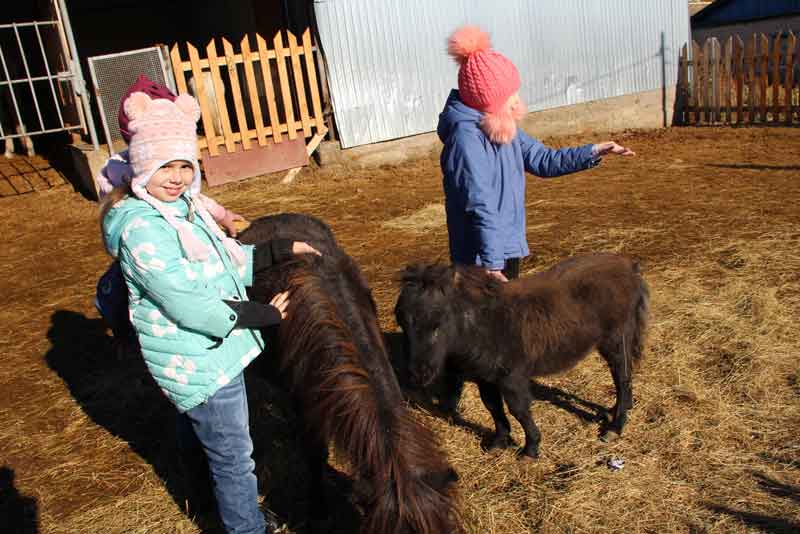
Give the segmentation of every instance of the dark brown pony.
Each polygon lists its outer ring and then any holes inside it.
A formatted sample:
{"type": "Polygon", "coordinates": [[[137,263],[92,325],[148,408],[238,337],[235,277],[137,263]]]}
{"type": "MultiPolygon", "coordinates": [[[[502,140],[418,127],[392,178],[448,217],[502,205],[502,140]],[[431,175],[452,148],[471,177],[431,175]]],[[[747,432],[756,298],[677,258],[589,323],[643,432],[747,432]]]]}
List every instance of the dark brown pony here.
{"type": "MultiPolygon", "coordinates": [[[[287,289],[291,292],[287,318],[281,324],[278,334],[279,354],[267,354],[259,360],[277,361],[277,373],[282,383],[292,394],[304,423],[302,440],[311,465],[313,502],[323,503],[322,475],[327,459],[328,443],[332,442],[351,463],[359,486],[366,489],[363,496],[365,513],[361,530],[365,533],[451,533],[460,530],[455,515],[453,488],[457,476],[450,466],[434,434],[410,415],[391,365],[377,319],[376,307],[370,291],[354,261],[338,247],[329,228],[320,221],[304,215],[286,214],[256,220],[241,237],[244,242],[256,243],[272,238],[287,238],[306,241],[323,253],[322,257],[306,256],[257,274],[252,291],[252,298],[263,302],[277,291],[287,289]]],[[[325,506],[321,506],[315,521],[326,518],[325,506]]]]}
{"type": "Polygon", "coordinates": [[[491,277],[481,268],[438,264],[408,266],[402,275],[402,288],[395,310],[397,321],[405,333],[411,379],[417,385],[429,387],[445,370],[477,383],[482,401],[492,416],[496,430],[489,447],[508,447],[510,427],[503,408],[503,400],[525,431],[526,441],[521,455],[536,458],[541,434],[530,415],[530,377],[549,375],[571,369],[595,347],[608,364],[615,384],[617,398],[611,423],[603,439],[610,439],[621,433],[625,423],[627,410],[632,407],[632,372],[641,358],[648,314],[649,292],[636,261],[614,254],[592,254],[568,259],[540,274],[503,284],[491,277]]]}

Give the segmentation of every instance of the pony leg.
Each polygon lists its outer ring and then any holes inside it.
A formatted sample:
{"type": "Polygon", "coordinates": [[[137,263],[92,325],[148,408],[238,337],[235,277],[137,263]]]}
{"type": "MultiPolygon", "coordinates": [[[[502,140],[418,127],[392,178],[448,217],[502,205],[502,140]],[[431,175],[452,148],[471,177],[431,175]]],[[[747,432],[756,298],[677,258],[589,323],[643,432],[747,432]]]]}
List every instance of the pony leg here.
{"type": "Polygon", "coordinates": [[[328,450],[326,445],[316,436],[308,432],[303,432],[302,437],[310,474],[310,521],[313,532],[328,532],[330,517],[326,499],[323,480],[328,458],[328,450]]]}
{"type": "Polygon", "coordinates": [[[605,441],[612,441],[621,434],[627,419],[627,412],[633,405],[631,364],[626,357],[624,343],[621,339],[601,344],[597,350],[607,362],[614,382],[616,393],[616,402],[611,412],[612,418],[608,428],[601,438],[605,441]]]}
{"type": "Polygon", "coordinates": [[[511,413],[523,428],[526,438],[525,446],[519,452],[520,459],[529,458],[535,459],[539,456],[538,451],[541,438],[541,434],[530,413],[530,407],[532,400],[528,378],[509,377],[499,384],[501,392],[511,413]]]}
{"type": "Polygon", "coordinates": [[[503,398],[499,388],[494,384],[483,381],[477,381],[478,386],[481,399],[492,417],[495,425],[495,432],[486,447],[487,449],[502,448],[506,448],[511,445],[510,430],[510,424],[504,412],[503,405],[503,398]]]}
{"type": "Polygon", "coordinates": [[[464,383],[464,379],[462,375],[455,371],[449,371],[445,373],[442,382],[442,393],[439,397],[439,407],[441,411],[452,416],[457,416],[459,402],[462,394],[464,383]]]}

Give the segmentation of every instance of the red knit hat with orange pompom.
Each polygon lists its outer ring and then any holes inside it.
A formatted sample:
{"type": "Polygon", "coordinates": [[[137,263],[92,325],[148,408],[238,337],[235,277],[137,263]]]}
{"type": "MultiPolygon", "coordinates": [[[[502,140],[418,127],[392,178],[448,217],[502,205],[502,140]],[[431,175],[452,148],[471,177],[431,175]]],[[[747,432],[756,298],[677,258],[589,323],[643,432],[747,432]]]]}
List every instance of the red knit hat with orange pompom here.
{"type": "Polygon", "coordinates": [[[465,26],[456,30],[448,39],[448,52],[459,64],[458,85],[461,99],[468,106],[483,112],[493,113],[499,110],[511,96],[519,90],[520,84],[519,72],[512,62],[500,53],[492,49],[488,34],[475,26],[465,26]]]}

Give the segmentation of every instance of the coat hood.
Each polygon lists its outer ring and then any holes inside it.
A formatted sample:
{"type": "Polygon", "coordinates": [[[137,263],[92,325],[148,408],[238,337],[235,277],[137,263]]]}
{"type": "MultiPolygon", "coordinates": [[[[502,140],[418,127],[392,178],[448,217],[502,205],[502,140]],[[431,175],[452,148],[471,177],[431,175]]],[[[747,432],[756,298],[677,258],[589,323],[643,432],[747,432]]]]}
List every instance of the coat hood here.
{"type": "Polygon", "coordinates": [[[471,124],[477,129],[480,127],[480,123],[483,117],[483,113],[475,109],[468,106],[462,101],[458,90],[453,89],[448,97],[443,110],[439,116],[439,121],[437,129],[437,133],[441,141],[444,142],[448,139],[455,127],[462,123],[471,124]]]}

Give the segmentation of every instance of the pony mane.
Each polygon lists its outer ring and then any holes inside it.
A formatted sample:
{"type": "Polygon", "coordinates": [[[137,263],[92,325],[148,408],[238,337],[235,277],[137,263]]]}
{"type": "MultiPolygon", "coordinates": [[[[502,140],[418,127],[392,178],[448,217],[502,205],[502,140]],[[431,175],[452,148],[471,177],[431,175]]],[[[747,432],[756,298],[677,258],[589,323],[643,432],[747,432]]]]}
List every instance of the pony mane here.
{"type": "Polygon", "coordinates": [[[280,326],[282,350],[280,365],[290,382],[291,390],[303,401],[306,424],[320,434],[326,442],[333,441],[338,452],[350,460],[358,475],[373,480],[375,494],[364,519],[363,532],[400,533],[409,528],[418,533],[444,533],[453,531],[455,510],[451,491],[436,489],[426,475],[448,472],[450,467],[434,433],[411,417],[389,364],[382,335],[375,319],[375,305],[357,267],[349,257],[342,253],[292,263],[286,280],[291,296],[287,317],[280,326]],[[355,306],[344,309],[347,300],[355,306]]]}

